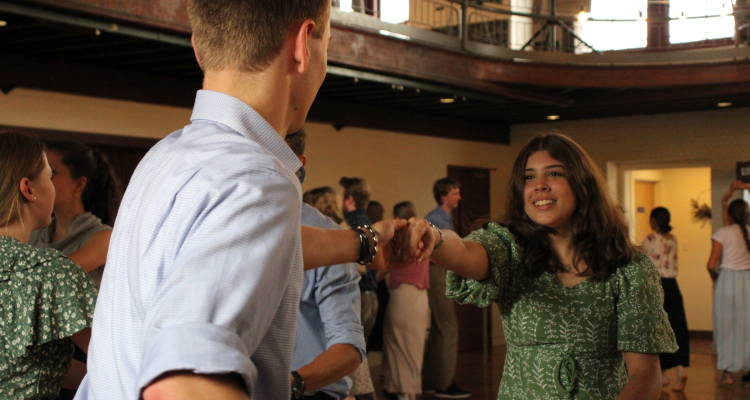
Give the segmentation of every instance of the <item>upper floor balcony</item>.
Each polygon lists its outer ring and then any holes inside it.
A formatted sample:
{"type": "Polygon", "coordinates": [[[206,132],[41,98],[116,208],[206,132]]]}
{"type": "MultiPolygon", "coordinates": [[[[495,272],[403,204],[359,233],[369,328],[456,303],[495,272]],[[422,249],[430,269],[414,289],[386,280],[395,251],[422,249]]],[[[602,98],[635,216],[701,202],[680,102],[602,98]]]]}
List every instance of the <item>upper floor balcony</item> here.
{"type": "Polygon", "coordinates": [[[750,54],[746,46],[750,41],[750,0],[744,0],[653,0],[495,0],[491,1],[455,0],[333,0],[332,23],[427,45],[467,52],[479,56],[510,60],[609,65],[628,64],[652,64],[715,61],[747,58],[750,54]]]}

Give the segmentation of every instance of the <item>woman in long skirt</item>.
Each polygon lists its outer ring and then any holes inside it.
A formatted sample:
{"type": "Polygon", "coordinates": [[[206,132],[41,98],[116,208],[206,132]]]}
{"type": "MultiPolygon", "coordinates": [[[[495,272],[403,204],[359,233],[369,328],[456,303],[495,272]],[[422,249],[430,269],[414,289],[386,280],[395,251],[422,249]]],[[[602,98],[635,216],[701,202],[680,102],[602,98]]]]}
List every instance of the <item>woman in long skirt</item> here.
{"type": "Polygon", "coordinates": [[[650,225],[654,231],[645,238],[642,243],[644,251],[651,259],[659,272],[664,293],[664,308],[667,314],[679,348],[676,353],[660,353],[660,361],[662,373],[662,385],[666,386],[671,383],[667,375],[668,370],[677,367],[676,383],[672,390],[676,392],[683,392],[687,379],[687,374],[683,369],[690,364],[689,336],[683,300],[676,278],[678,273],[678,263],[677,259],[678,247],[677,237],[670,233],[672,229],[670,222],[671,218],[668,209],[661,207],[657,207],[651,212],[650,225]]]}
{"type": "Polygon", "coordinates": [[[747,203],[740,199],[728,204],[726,216],[730,224],[716,231],[712,237],[713,244],[708,266],[709,273],[716,282],[714,294],[714,330],[718,357],[717,368],[724,371],[721,384],[734,384],[733,373],[750,370],[750,315],[748,311],[750,307],[750,242],[747,225],[750,217],[750,210],[747,203]]]}

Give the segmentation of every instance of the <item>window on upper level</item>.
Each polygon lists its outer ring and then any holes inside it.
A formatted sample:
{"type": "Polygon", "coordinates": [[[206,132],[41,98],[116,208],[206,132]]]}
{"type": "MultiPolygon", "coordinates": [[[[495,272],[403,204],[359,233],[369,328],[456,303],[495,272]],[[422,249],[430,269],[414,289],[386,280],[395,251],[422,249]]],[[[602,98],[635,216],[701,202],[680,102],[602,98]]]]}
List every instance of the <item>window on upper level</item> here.
{"type": "MultiPolygon", "coordinates": [[[[643,48],[647,46],[647,0],[592,0],[589,20],[583,23],[582,38],[599,51],[643,48]]],[[[670,43],[674,44],[732,37],[734,32],[734,17],[727,15],[732,13],[732,0],[670,0],[669,18],[670,43]]]]}
{"type": "Polygon", "coordinates": [[[403,0],[380,0],[380,7],[381,21],[392,23],[401,23],[409,20],[410,14],[410,2],[403,0]]]}
{"type": "Polygon", "coordinates": [[[674,44],[714,39],[729,38],[733,36],[735,22],[733,17],[727,15],[732,13],[732,5],[731,0],[673,0],[670,4],[670,17],[677,20],[670,20],[670,42],[674,44]]]}
{"type": "Polygon", "coordinates": [[[640,48],[646,47],[647,43],[646,26],[646,20],[647,0],[622,0],[618,1],[608,0],[591,0],[591,12],[588,16],[590,20],[583,23],[582,38],[594,48],[601,51],[640,48]]]}

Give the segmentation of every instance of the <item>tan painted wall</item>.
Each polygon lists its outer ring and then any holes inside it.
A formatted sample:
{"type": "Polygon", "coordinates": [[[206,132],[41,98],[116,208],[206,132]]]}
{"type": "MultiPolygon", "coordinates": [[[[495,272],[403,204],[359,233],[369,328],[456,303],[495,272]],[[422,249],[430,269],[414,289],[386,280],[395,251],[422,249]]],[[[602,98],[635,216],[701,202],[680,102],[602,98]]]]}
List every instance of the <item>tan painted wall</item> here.
{"type": "Polygon", "coordinates": [[[0,124],[47,129],[153,138],[159,139],[189,123],[191,109],[96,98],[65,94],[24,89],[19,88],[12,91],[7,95],[0,94],[0,124]]]}
{"type": "MultiPolygon", "coordinates": [[[[693,221],[692,214],[691,199],[700,199],[700,203],[707,203],[710,207],[711,173],[710,168],[682,168],[633,171],[632,179],[657,182],[660,189],[655,199],[657,206],[666,207],[670,212],[672,221],[673,233],[678,238],[678,283],[683,294],[689,330],[713,331],[712,318],[712,296],[713,285],[706,271],[706,263],[710,254],[712,229],[711,225],[693,221]]],[[[637,238],[637,242],[641,243],[644,238],[637,238]]]]}
{"type": "MultiPolygon", "coordinates": [[[[308,137],[308,178],[304,185],[305,190],[326,185],[335,187],[341,176],[360,176],[368,179],[372,188],[373,198],[381,202],[388,211],[399,201],[410,200],[414,202],[420,215],[426,214],[436,205],[431,193],[433,181],[447,175],[447,165],[482,167],[496,170],[491,174],[492,216],[498,217],[504,191],[510,147],[506,146],[353,128],[337,131],[330,125],[311,123],[307,125],[308,137]]],[[[159,139],[189,123],[191,109],[112,100],[16,88],[8,95],[0,95],[0,124],[60,130],[154,138],[159,139]]]]}
{"type": "Polygon", "coordinates": [[[389,215],[394,204],[404,200],[411,200],[415,205],[420,216],[424,215],[437,205],[431,193],[434,181],[447,175],[447,165],[469,166],[495,169],[491,174],[491,212],[493,217],[498,217],[508,173],[508,158],[512,156],[508,146],[436,138],[354,128],[347,128],[337,131],[330,125],[307,123],[308,138],[306,153],[308,157],[307,178],[303,186],[305,190],[324,185],[336,187],[341,176],[357,176],[366,178],[371,185],[372,199],[381,201],[389,215]]]}

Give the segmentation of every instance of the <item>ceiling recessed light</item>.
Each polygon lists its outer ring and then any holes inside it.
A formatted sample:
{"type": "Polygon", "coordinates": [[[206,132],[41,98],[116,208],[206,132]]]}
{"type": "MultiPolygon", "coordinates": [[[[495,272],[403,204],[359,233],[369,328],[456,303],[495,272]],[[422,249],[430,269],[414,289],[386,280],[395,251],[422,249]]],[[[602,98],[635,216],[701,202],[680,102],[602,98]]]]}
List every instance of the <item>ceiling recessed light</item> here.
{"type": "Polygon", "coordinates": [[[450,104],[455,102],[455,99],[453,98],[441,98],[440,101],[440,103],[446,104],[450,104]]]}
{"type": "Polygon", "coordinates": [[[549,115],[548,114],[547,119],[551,121],[557,120],[561,117],[558,115],[549,115]]]}
{"type": "Polygon", "coordinates": [[[0,20],[0,27],[8,25],[7,24],[7,22],[2,20],[0,20]]]}
{"type": "Polygon", "coordinates": [[[732,103],[730,102],[723,102],[721,103],[717,103],[718,107],[728,107],[732,106],[732,103]]]}

